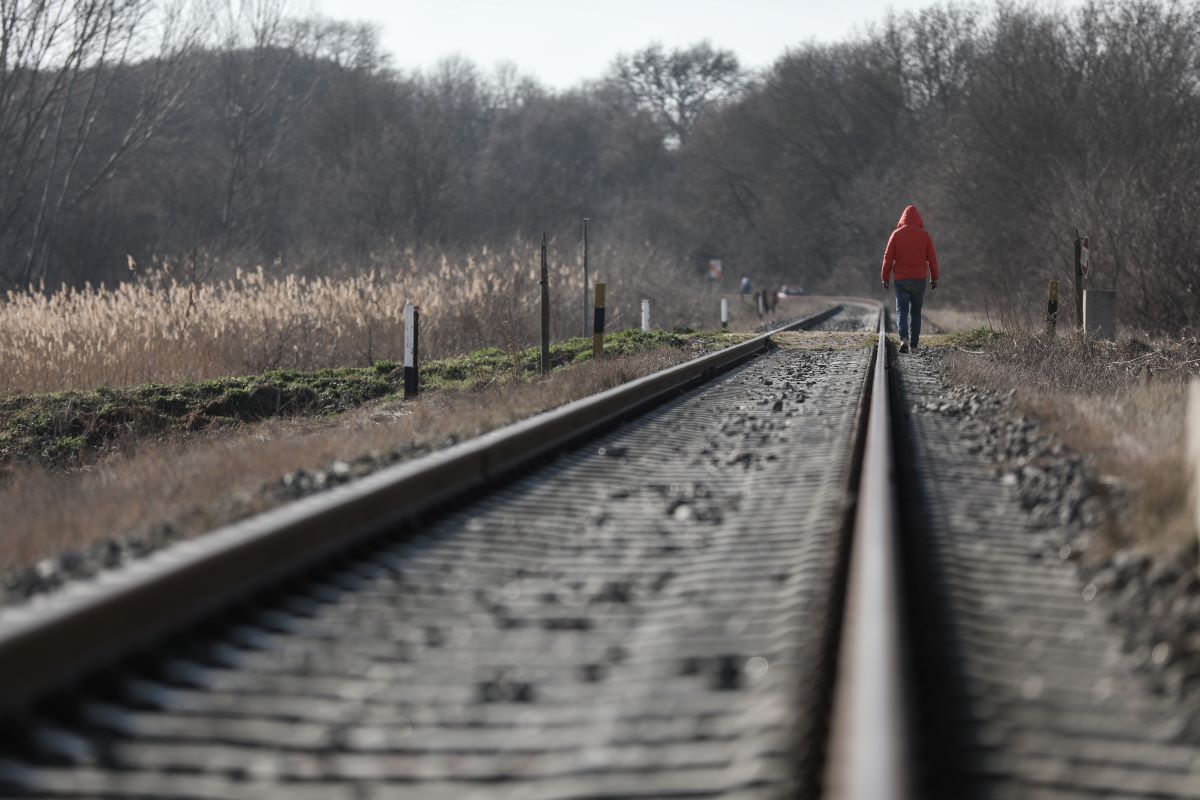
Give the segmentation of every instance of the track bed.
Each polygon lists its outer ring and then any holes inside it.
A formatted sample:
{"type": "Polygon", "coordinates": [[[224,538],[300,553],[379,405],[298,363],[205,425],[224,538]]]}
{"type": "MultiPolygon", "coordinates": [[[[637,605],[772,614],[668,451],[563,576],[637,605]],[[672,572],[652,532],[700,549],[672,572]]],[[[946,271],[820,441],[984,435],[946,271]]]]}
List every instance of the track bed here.
{"type": "MultiPolygon", "coordinates": [[[[626,419],[564,449],[536,448],[537,420],[515,427],[531,455],[522,471],[488,474],[456,500],[353,543],[190,628],[45,697],[0,729],[0,788],[22,797],[191,798],[721,798],[846,797],[931,798],[1200,798],[1200,743],[1136,667],[1072,566],[1038,556],[1046,509],[1034,514],[983,455],[981,422],[963,420],[945,402],[935,357],[867,346],[861,329],[878,324],[878,310],[849,303],[814,336],[784,334],[752,360],[697,370],[649,412],[639,399],[612,419],[626,419]],[[862,552],[885,553],[895,543],[898,593],[859,592],[888,583],[862,552]],[[852,779],[881,753],[891,765],[873,785],[852,779]],[[875,488],[858,496],[860,476],[875,488]]],[[[437,492],[428,475],[455,475],[437,455],[420,485],[437,492]]],[[[318,501],[333,537],[346,521],[318,501]]]]}
{"type": "Polygon", "coordinates": [[[850,509],[853,442],[870,349],[824,352],[778,349],[453,512],[394,534],[325,575],[148,661],[138,673],[109,677],[113,688],[97,692],[31,735],[21,768],[12,770],[37,796],[308,797],[562,797],[779,797],[817,784],[837,613],[839,552],[850,509]],[[69,752],[75,766],[50,763],[69,752]]]}

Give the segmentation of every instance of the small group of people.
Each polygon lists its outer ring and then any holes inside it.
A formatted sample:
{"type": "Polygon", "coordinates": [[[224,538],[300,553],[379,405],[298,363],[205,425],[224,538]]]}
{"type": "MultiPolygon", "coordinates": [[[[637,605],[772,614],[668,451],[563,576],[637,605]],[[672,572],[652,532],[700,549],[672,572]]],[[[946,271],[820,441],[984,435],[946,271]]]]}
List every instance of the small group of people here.
{"type": "Polygon", "coordinates": [[[932,290],[938,287],[939,266],[931,235],[925,230],[923,219],[915,206],[909,204],[904,210],[886,245],[882,263],[881,278],[883,288],[887,290],[893,279],[895,284],[897,321],[902,353],[918,351],[923,301],[926,288],[932,290]]]}

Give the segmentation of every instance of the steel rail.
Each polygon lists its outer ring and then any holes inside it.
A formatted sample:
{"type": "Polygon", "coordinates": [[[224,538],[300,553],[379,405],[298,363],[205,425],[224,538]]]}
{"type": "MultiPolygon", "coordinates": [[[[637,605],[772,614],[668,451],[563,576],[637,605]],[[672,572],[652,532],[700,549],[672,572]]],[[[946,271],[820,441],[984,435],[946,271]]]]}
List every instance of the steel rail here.
{"type": "Polygon", "coordinates": [[[0,711],[17,711],[51,689],[66,686],[74,679],[122,659],[148,644],[255,593],[377,533],[403,523],[499,481],[619,421],[644,412],[767,350],[773,334],[815,326],[843,309],[841,304],[735,345],[524,420],[428,456],[388,468],[341,487],[309,497],[174,546],[91,581],[79,583],[50,596],[0,612],[0,711]]]}
{"type": "Polygon", "coordinates": [[[898,513],[889,396],[888,344],[886,337],[886,313],[881,313],[872,379],[869,410],[851,551],[834,701],[829,756],[826,773],[827,796],[841,800],[906,800],[913,795],[907,734],[902,618],[898,553],[898,513]]]}

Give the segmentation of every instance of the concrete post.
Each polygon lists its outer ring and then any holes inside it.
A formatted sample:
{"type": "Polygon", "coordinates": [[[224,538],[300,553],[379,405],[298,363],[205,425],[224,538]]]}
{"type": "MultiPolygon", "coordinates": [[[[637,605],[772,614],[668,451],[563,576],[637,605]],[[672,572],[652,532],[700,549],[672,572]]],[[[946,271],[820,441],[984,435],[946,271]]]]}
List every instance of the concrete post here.
{"type": "Polygon", "coordinates": [[[722,297],[720,306],[721,324],[722,329],[727,329],[729,321],[729,311],[728,300],[722,297]]]}
{"type": "Polygon", "coordinates": [[[1110,341],[1116,341],[1116,292],[1109,290],[1086,289],[1084,293],[1084,310],[1083,317],[1085,333],[1089,336],[1094,336],[1110,341]]]}
{"type": "Polygon", "coordinates": [[[651,332],[650,302],[647,298],[641,301],[641,328],[643,332],[651,332]]]}

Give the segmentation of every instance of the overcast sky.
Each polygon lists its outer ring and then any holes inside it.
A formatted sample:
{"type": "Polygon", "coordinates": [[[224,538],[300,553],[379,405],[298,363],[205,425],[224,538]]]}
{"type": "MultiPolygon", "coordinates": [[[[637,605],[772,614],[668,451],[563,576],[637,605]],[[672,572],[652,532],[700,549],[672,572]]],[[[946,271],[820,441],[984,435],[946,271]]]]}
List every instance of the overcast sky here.
{"type": "Polygon", "coordinates": [[[381,27],[382,43],[398,68],[427,67],[446,55],[460,54],[487,70],[506,60],[550,86],[562,89],[601,75],[618,53],[632,51],[657,40],[668,46],[683,46],[708,38],[715,46],[736,51],[744,66],[755,68],[770,64],[789,46],[808,40],[837,41],[866,23],[881,20],[889,8],[899,11],[923,7],[934,0],[699,0],[471,0],[308,0],[319,14],[333,18],[376,22],[381,27]]]}

